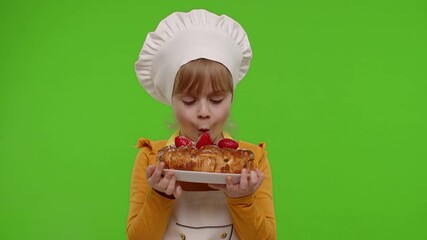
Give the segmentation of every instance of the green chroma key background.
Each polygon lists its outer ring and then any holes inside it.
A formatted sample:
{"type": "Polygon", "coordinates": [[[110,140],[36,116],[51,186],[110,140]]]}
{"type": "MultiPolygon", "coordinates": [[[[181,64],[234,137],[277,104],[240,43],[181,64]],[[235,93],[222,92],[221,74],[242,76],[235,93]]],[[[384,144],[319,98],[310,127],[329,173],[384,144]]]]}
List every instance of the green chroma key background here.
{"type": "Polygon", "coordinates": [[[427,239],[427,169],[426,126],[427,96],[427,5],[425,1],[381,1],[377,0],[351,1],[224,1],[76,1],[11,1],[2,3],[0,9],[0,161],[0,239],[14,240],[19,239],[125,239],[131,171],[137,150],[133,147],[139,137],[163,139],[171,135],[166,123],[172,120],[171,109],[153,100],[138,84],[133,67],[147,33],[155,28],[158,22],[173,11],[187,11],[193,8],[204,8],[219,14],[227,14],[241,23],[249,35],[254,55],[250,71],[238,87],[232,111],[235,138],[253,142],[266,142],[273,173],[278,239],[300,240],[427,239]]]}

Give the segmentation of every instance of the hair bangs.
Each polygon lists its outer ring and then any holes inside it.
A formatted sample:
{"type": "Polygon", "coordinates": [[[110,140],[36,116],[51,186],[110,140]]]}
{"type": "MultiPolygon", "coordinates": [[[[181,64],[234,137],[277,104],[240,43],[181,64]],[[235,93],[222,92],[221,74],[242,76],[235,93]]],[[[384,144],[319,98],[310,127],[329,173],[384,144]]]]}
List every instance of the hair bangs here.
{"type": "Polygon", "coordinates": [[[225,66],[218,62],[206,59],[201,58],[189,62],[185,64],[181,67],[177,73],[174,87],[172,95],[180,93],[187,93],[191,94],[195,96],[199,95],[206,87],[210,86],[214,92],[229,92],[233,93],[233,86],[232,77],[229,71],[225,66]]]}

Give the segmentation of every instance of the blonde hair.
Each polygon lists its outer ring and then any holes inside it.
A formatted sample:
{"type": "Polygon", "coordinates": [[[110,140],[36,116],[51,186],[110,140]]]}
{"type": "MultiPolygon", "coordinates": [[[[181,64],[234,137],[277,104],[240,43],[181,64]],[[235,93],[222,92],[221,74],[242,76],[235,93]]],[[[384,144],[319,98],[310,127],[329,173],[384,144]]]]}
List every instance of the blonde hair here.
{"type": "Polygon", "coordinates": [[[211,84],[211,86],[214,92],[229,92],[233,94],[233,85],[232,76],[228,69],[224,65],[216,61],[200,58],[182,65],[176,75],[172,96],[179,93],[189,93],[197,96],[203,89],[207,84],[211,84]]]}

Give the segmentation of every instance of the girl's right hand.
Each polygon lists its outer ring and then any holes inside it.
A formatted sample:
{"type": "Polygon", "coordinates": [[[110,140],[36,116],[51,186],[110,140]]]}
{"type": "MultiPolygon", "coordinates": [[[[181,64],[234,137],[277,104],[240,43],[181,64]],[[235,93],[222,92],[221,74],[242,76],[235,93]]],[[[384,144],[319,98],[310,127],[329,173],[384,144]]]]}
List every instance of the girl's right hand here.
{"type": "Polygon", "coordinates": [[[162,174],[164,167],[164,163],[162,162],[157,166],[154,164],[150,165],[147,169],[146,171],[147,179],[151,187],[157,191],[168,195],[172,195],[176,198],[180,197],[182,191],[181,187],[177,181],[176,182],[176,178],[173,173],[174,172],[167,172],[163,177],[162,174]]]}

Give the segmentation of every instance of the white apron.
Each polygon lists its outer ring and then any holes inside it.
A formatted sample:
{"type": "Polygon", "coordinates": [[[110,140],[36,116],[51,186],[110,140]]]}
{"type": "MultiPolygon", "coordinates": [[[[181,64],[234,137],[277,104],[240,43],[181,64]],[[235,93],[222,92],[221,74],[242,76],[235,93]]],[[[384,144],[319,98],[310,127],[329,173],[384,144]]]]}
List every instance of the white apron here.
{"type": "Polygon", "coordinates": [[[167,227],[164,237],[165,240],[224,240],[238,240],[238,237],[233,227],[226,200],[223,192],[219,191],[182,191],[181,197],[175,201],[173,212],[167,227]]]}

